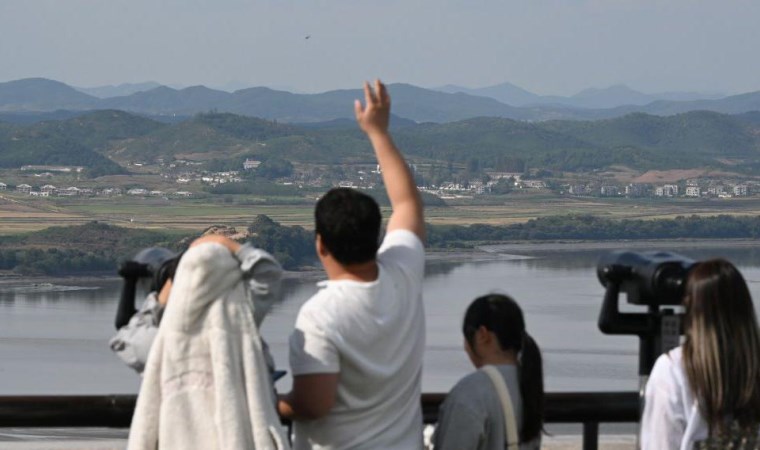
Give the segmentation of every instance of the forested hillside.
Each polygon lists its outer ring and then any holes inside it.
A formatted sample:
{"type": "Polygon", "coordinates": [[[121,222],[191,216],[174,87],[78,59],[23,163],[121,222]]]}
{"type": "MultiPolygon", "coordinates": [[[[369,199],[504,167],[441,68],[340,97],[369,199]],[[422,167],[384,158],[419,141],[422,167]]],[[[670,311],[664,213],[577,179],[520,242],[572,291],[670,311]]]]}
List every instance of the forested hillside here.
{"type": "MultiPolygon", "coordinates": [[[[397,143],[410,156],[429,161],[466,162],[474,158],[479,160],[482,167],[500,168],[507,161],[521,161],[531,167],[543,167],[564,170],[588,170],[619,164],[643,170],[668,168],[721,167],[727,159],[752,160],[760,158],[760,126],[751,120],[751,114],[738,117],[707,112],[693,112],[667,117],[633,114],[622,118],[598,121],[559,121],[532,123],[494,118],[479,118],[443,124],[428,123],[401,126],[393,133],[397,143]]],[[[178,153],[208,153],[215,158],[246,155],[265,158],[273,154],[296,162],[323,163],[349,163],[353,161],[372,161],[371,149],[359,130],[352,127],[308,127],[283,124],[227,114],[203,114],[185,122],[171,126],[121,144],[117,151],[134,158],[150,159],[160,156],[174,156],[178,153]]]]}
{"type": "MultiPolygon", "coordinates": [[[[760,160],[760,122],[754,113],[733,116],[701,111],[665,117],[637,113],[615,119],[592,121],[554,121],[534,123],[495,118],[479,118],[442,124],[431,123],[415,124],[401,120],[393,133],[397,143],[416,162],[466,163],[476,160],[478,167],[511,170],[527,167],[574,171],[598,169],[614,165],[622,165],[641,170],[675,168],[732,167],[750,171],[760,160]]],[[[193,160],[213,162],[218,167],[238,167],[246,157],[264,159],[275,157],[298,163],[344,164],[354,162],[370,163],[374,161],[369,144],[358,129],[343,122],[303,126],[225,113],[203,113],[176,124],[167,124],[120,111],[104,110],[62,120],[47,121],[28,125],[0,123],[0,167],[18,167],[25,164],[61,164],[86,166],[95,174],[122,173],[125,169],[114,162],[152,162],[184,158],[191,154],[193,160]]]]}
{"type": "Polygon", "coordinates": [[[24,165],[61,165],[86,167],[90,176],[126,173],[126,169],[102,154],[114,149],[115,143],[133,139],[157,131],[167,125],[120,111],[99,111],[63,120],[55,120],[26,125],[16,125],[0,123],[0,168],[17,168],[24,165]]]}
{"type": "Polygon", "coordinates": [[[12,270],[25,274],[40,274],[61,275],[88,272],[107,272],[115,275],[118,262],[129,258],[142,248],[154,246],[161,246],[178,250],[182,236],[154,231],[119,227],[96,222],[92,222],[81,226],[53,227],[37,232],[21,235],[0,237],[0,270],[12,270]]]}

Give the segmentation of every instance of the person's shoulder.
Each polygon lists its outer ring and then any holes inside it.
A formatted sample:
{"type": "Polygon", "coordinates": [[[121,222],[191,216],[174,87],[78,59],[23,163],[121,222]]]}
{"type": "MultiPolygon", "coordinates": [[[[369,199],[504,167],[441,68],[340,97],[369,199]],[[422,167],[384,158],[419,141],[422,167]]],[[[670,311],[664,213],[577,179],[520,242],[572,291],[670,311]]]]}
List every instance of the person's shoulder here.
{"type": "Polygon", "coordinates": [[[421,280],[424,271],[425,257],[425,251],[423,243],[417,235],[409,230],[402,229],[398,229],[390,232],[386,235],[378,252],[378,262],[386,267],[397,266],[403,268],[404,271],[414,274],[421,280]]]}
{"type": "Polygon", "coordinates": [[[310,314],[321,310],[330,303],[333,296],[328,284],[323,286],[303,303],[299,312],[301,314],[310,314]]]}
{"type": "Polygon", "coordinates": [[[662,358],[671,362],[671,364],[677,365],[681,365],[683,360],[683,346],[679,346],[675,348],[666,353],[662,355],[667,358],[662,358]]]}
{"type": "Polygon", "coordinates": [[[448,408],[452,408],[459,411],[467,411],[474,416],[482,416],[484,408],[484,403],[494,394],[486,394],[487,390],[484,388],[490,381],[484,372],[477,370],[465,376],[454,385],[446,396],[445,402],[448,408]]]}
{"type": "Polygon", "coordinates": [[[683,348],[680,346],[660,355],[655,363],[655,367],[659,365],[661,370],[666,370],[671,371],[681,369],[683,366],[683,348]]]}
{"type": "Polygon", "coordinates": [[[651,382],[669,384],[674,383],[679,384],[684,382],[685,378],[685,374],[683,366],[683,349],[679,346],[659,356],[653,367],[649,378],[651,382]]]}
{"type": "Polygon", "coordinates": [[[465,376],[458,381],[451,390],[448,395],[453,397],[471,400],[475,399],[478,393],[484,391],[483,386],[491,382],[487,374],[480,370],[476,370],[465,376]]]}
{"type": "Polygon", "coordinates": [[[340,290],[332,288],[329,283],[325,283],[320,289],[304,302],[299,311],[298,316],[298,321],[307,320],[320,323],[328,323],[334,319],[338,297],[342,295],[340,290]]]}
{"type": "Polygon", "coordinates": [[[385,250],[392,247],[407,247],[424,253],[424,245],[421,239],[412,231],[404,229],[397,229],[389,232],[384,237],[380,250],[381,254],[385,250]]]}

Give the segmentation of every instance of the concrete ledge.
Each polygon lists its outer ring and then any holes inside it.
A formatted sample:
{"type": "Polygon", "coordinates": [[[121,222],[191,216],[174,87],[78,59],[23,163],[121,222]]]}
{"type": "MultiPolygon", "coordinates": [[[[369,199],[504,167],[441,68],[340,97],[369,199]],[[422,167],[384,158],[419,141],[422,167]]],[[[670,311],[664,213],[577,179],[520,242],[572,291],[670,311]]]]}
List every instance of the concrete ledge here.
{"type": "MultiPolygon", "coordinates": [[[[126,438],[129,430],[121,429],[95,428],[0,428],[0,448],[11,450],[124,450],[126,446],[126,438]]],[[[544,436],[542,440],[542,448],[546,450],[582,450],[582,436],[575,434],[556,434],[552,436],[544,436]]],[[[602,434],[599,438],[599,450],[635,450],[636,439],[634,435],[628,434],[602,434]]]]}

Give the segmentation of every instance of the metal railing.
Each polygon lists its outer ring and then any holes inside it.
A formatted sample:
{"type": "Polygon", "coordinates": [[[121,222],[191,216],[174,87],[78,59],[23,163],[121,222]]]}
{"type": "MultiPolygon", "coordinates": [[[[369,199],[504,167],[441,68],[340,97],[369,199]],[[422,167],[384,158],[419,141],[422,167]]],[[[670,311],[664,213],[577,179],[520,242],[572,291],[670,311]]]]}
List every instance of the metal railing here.
{"type": "MultiPolygon", "coordinates": [[[[129,428],[136,400],[135,395],[111,395],[109,396],[0,396],[0,427],[100,427],[129,428]]],[[[545,407],[545,423],[579,423],[583,425],[583,450],[593,450],[598,448],[599,423],[630,423],[639,421],[639,396],[637,392],[563,392],[559,393],[547,393],[545,407]]],[[[439,407],[446,394],[430,393],[421,395],[424,422],[431,425],[437,421],[439,407]]]]}

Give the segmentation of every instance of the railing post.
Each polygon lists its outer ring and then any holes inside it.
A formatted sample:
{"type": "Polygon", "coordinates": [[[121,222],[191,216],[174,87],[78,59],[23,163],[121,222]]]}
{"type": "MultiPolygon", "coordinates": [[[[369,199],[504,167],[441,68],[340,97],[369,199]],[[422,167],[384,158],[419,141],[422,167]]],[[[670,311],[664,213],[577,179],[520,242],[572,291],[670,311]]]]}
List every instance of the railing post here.
{"type": "Polygon", "coordinates": [[[598,448],[599,422],[583,422],[583,450],[597,450],[598,448]]]}

